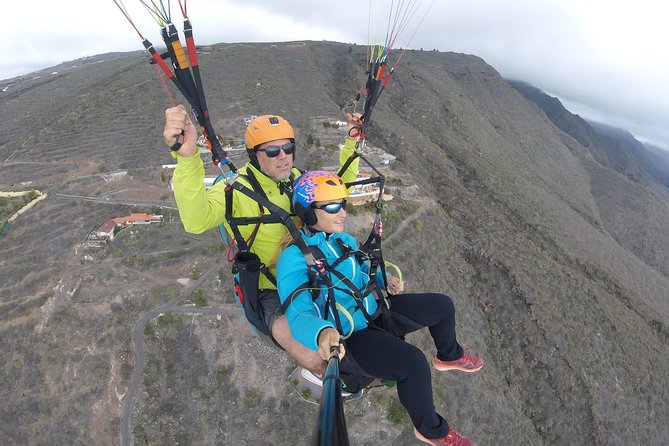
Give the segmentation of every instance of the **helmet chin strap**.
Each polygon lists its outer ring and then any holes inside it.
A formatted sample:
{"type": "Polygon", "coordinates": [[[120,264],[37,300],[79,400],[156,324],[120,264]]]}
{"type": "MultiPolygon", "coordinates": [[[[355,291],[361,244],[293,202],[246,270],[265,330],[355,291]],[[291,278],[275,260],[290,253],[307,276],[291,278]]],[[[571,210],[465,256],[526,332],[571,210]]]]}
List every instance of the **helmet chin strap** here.
{"type": "Polygon", "coordinates": [[[261,168],[258,161],[257,154],[254,149],[247,152],[249,153],[248,154],[249,160],[252,166],[256,168],[259,171],[264,173],[261,168]]]}
{"type": "Polygon", "coordinates": [[[333,234],[331,233],[319,230],[312,226],[307,226],[306,224],[303,228],[303,232],[304,231],[306,236],[312,236],[316,234],[317,233],[321,232],[325,234],[325,238],[328,239],[333,234]]]}
{"type": "Polygon", "coordinates": [[[312,236],[316,233],[319,232],[311,226],[309,226],[305,225],[304,228],[303,228],[306,233],[307,236],[312,236]]]}

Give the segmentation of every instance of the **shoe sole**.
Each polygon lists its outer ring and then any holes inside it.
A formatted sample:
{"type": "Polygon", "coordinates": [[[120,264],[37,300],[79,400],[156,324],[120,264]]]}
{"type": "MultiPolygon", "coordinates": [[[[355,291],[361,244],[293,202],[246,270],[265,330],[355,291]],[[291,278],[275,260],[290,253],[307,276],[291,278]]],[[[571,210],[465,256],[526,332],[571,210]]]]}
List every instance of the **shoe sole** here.
{"type": "Polygon", "coordinates": [[[321,387],[323,386],[322,382],[323,381],[319,379],[306,369],[302,368],[300,372],[301,376],[306,380],[313,384],[317,385],[321,387]]]}
{"type": "MultiPolygon", "coordinates": [[[[303,378],[309,382],[322,388],[323,386],[322,380],[320,380],[310,372],[303,368],[302,367],[300,373],[303,378]]],[[[358,393],[353,394],[349,392],[342,390],[342,397],[347,398],[352,396],[352,399],[356,399],[362,396],[362,390],[358,393]]]]}
{"type": "Polygon", "coordinates": [[[425,443],[433,445],[435,443],[431,441],[418,432],[416,428],[414,426],[414,434],[417,439],[425,443]]]}
{"type": "MultiPolygon", "coordinates": [[[[433,440],[428,439],[418,432],[416,428],[414,426],[414,434],[417,439],[425,443],[434,445],[435,444],[433,440]]],[[[476,443],[475,443],[470,440],[469,440],[472,445],[473,446],[477,446],[476,443]]],[[[439,439],[434,439],[437,440],[439,439]]]]}
{"type": "Polygon", "coordinates": [[[473,369],[467,369],[454,366],[438,366],[433,360],[432,364],[434,368],[438,371],[459,371],[467,373],[472,373],[480,371],[483,367],[483,363],[480,367],[473,369]]]}

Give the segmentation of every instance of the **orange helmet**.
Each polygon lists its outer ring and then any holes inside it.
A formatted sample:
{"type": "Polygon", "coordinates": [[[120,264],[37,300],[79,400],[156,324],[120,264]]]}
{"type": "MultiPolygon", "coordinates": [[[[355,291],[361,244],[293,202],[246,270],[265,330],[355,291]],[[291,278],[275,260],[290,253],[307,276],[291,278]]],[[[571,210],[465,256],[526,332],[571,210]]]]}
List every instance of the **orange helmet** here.
{"type": "Polygon", "coordinates": [[[296,181],[293,186],[293,195],[292,200],[294,207],[295,214],[301,218],[307,226],[311,226],[317,223],[317,219],[312,206],[313,202],[347,198],[349,195],[347,187],[341,178],[336,173],[320,170],[304,172],[296,181]]]}
{"type": "Polygon", "coordinates": [[[265,143],[271,141],[283,139],[289,139],[294,141],[295,137],[293,128],[285,119],[277,115],[264,115],[256,118],[247,126],[245,134],[246,150],[252,150],[265,143]]]}

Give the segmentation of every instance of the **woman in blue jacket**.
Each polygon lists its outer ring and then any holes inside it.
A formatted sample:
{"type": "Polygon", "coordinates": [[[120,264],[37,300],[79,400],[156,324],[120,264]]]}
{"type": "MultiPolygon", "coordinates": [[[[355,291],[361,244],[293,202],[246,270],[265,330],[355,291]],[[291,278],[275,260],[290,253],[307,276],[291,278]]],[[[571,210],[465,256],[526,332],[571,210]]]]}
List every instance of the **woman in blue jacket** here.
{"type": "MultiPolygon", "coordinates": [[[[429,444],[467,446],[475,443],[458,433],[435,411],[432,394],[431,375],[428,362],[421,350],[384,330],[379,305],[371,292],[369,262],[363,262],[353,254],[358,248],[355,239],[344,231],[348,191],[342,180],[334,173],[323,171],[311,171],[299,176],[293,187],[293,201],[295,212],[303,222],[302,235],[315,258],[323,258],[326,269],[309,267],[301,250],[295,245],[288,246],[279,256],[277,266],[277,280],[278,290],[293,337],[308,348],[318,351],[323,359],[328,360],[332,347],[343,343],[342,354],[352,356],[359,367],[369,376],[396,381],[398,396],[411,418],[417,438],[429,444]]],[[[479,357],[466,354],[456,340],[454,304],[448,296],[436,293],[402,294],[403,284],[395,277],[387,275],[388,287],[377,273],[376,286],[386,288],[393,294],[390,299],[392,311],[414,322],[415,328],[406,330],[402,335],[421,327],[428,327],[436,348],[436,355],[431,364],[439,371],[452,370],[475,372],[482,368],[483,362],[479,357]]]]}

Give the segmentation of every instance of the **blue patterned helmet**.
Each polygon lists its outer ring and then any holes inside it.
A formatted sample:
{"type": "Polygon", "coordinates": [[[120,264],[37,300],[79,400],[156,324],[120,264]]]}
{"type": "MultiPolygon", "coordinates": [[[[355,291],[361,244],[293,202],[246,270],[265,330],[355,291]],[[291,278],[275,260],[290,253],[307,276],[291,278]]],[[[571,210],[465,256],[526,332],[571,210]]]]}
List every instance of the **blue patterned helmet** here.
{"type": "Polygon", "coordinates": [[[318,170],[305,172],[296,180],[293,186],[293,197],[292,199],[295,212],[305,223],[308,227],[315,224],[317,219],[311,205],[315,202],[347,198],[349,196],[347,187],[340,177],[333,172],[318,170]]]}

